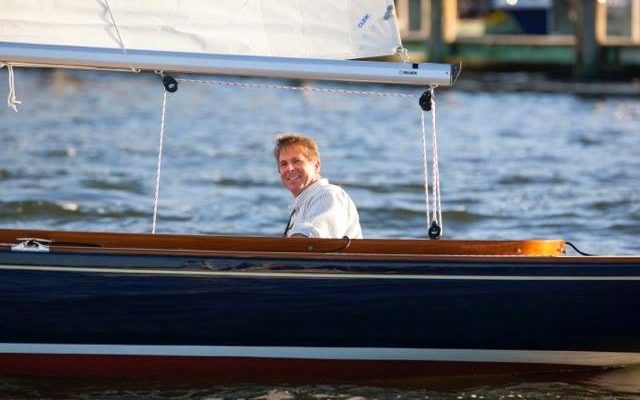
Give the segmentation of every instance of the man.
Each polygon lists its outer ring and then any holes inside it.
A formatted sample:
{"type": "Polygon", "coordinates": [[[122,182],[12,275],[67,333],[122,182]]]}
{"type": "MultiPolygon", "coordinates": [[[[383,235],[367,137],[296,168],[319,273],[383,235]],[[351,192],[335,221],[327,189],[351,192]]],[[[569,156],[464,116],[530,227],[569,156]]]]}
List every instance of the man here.
{"type": "Polygon", "coordinates": [[[274,151],[282,184],[291,192],[294,198],[291,207],[292,211],[283,236],[288,237],[349,238],[363,238],[357,210],[355,205],[347,193],[340,187],[330,184],[327,179],[320,177],[320,158],[317,145],[314,140],[304,135],[290,134],[276,136],[276,144],[274,151]]]}

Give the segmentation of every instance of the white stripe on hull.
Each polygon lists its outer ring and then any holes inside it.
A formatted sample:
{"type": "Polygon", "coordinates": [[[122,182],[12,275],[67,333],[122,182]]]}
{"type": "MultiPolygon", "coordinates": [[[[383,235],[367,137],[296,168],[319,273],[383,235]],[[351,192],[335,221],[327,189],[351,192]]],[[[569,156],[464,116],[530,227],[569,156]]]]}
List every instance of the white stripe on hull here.
{"type": "Polygon", "coordinates": [[[226,357],[323,360],[370,360],[427,361],[501,363],[548,364],[594,366],[615,366],[640,364],[640,352],[605,352],[583,351],[463,349],[372,348],[330,347],[228,346],[188,346],[166,345],[120,345],[0,343],[0,354],[21,354],[94,355],[174,356],[195,357],[226,357]]]}
{"type": "Polygon", "coordinates": [[[448,275],[412,274],[402,275],[361,273],[363,274],[345,273],[341,274],[331,273],[305,272],[253,272],[245,271],[241,272],[225,271],[188,271],[173,269],[162,270],[158,269],[129,269],[90,267],[26,266],[22,265],[0,265],[0,270],[42,271],[53,272],[113,273],[118,274],[163,275],[223,277],[246,278],[296,278],[301,279],[305,278],[326,279],[372,279],[395,280],[475,280],[480,281],[487,280],[522,281],[640,281],[640,276],[516,276],[494,275],[448,275]]]}

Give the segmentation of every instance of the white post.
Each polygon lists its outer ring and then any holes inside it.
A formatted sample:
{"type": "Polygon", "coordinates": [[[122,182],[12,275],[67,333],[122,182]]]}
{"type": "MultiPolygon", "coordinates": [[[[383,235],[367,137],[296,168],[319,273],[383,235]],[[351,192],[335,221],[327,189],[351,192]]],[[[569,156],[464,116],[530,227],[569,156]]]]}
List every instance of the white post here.
{"type": "Polygon", "coordinates": [[[631,5],[631,38],[633,43],[640,46],[640,0],[632,0],[631,5]]]}

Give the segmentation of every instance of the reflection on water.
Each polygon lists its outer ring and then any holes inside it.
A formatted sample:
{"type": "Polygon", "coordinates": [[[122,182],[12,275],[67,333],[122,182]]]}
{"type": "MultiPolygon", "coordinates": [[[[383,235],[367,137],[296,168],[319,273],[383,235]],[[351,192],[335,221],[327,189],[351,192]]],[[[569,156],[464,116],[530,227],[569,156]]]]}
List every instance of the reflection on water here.
{"type": "Polygon", "coordinates": [[[640,368],[636,368],[618,369],[599,374],[591,378],[588,383],[607,390],[623,392],[631,394],[639,394],[635,397],[640,399],[640,368]]]}
{"type": "MultiPolygon", "coordinates": [[[[280,186],[271,152],[275,132],[300,131],[313,135],[321,146],[324,176],[346,187],[358,205],[366,237],[425,237],[425,225],[420,122],[418,105],[419,89],[362,85],[356,89],[414,94],[416,99],[302,93],[264,89],[252,90],[183,83],[168,100],[158,228],[162,232],[278,235],[288,216],[289,193],[280,186]]],[[[631,98],[583,98],[560,94],[514,93],[474,93],[441,89],[437,93],[438,136],[445,235],[450,238],[493,239],[565,238],[591,254],[636,254],[640,252],[640,102],[631,98]]],[[[150,231],[159,133],[162,86],[156,76],[83,72],[50,72],[16,70],[17,97],[24,102],[17,113],[0,106],[0,227],[79,230],[150,231]]],[[[424,391],[322,386],[302,387],[254,387],[132,391],[106,386],[75,391],[73,384],[61,398],[312,398],[316,399],[391,398],[469,399],[474,398],[611,398],[614,390],[636,390],[618,381],[620,375],[612,374],[589,380],[561,384],[562,379],[509,385],[502,384],[444,391],[424,391]]],[[[0,392],[16,398],[57,397],[58,381],[24,385],[24,381],[2,380],[0,392]]],[[[5,70],[0,70],[0,94],[8,90],[5,70]]],[[[615,394],[615,398],[632,398],[630,394],[615,394]]]]}

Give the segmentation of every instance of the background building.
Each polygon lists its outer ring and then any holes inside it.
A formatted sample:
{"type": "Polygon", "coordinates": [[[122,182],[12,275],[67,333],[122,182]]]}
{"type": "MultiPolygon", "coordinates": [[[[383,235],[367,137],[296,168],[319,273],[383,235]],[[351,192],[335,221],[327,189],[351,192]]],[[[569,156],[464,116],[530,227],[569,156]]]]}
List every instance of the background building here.
{"type": "Polygon", "coordinates": [[[638,76],[640,68],[640,0],[483,0],[479,1],[461,0],[397,0],[397,8],[403,41],[415,57],[435,62],[461,60],[468,68],[494,68],[499,67],[532,68],[557,67],[574,73],[576,77],[585,79],[627,76],[638,76]]]}

